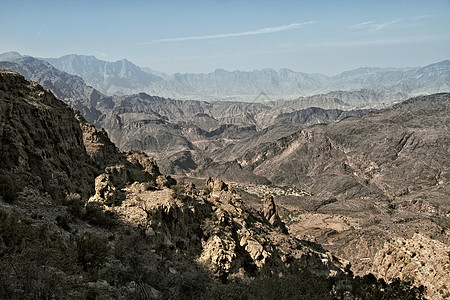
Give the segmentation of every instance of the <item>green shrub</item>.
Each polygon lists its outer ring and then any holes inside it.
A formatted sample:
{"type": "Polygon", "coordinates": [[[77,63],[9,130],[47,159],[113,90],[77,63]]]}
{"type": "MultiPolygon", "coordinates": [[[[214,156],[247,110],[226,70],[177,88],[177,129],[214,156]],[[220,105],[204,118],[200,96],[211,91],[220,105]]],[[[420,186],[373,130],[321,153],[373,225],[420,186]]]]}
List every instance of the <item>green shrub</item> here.
{"type": "Polygon", "coordinates": [[[67,195],[64,201],[63,200],[63,205],[67,206],[67,210],[69,214],[76,218],[81,218],[83,213],[84,203],[80,195],[78,194],[72,193],[68,195],[67,195]]]}
{"type": "Polygon", "coordinates": [[[101,266],[106,262],[108,254],[109,249],[106,241],[95,235],[88,232],[86,235],[80,236],[75,237],[75,241],[77,254],[77,261],[84,271],[90,275],[92,279],[96,280],[98,276],[98,271],[101,266]]]}
{"type": "Polygon", "coordinates": [[[408,281],[403,281],[398,278],[394,279],[391,283],[387,283],[382,279],[378,279],[372,274],[370,273],[361,277],[357,276],[353,279],[352,286],[352,294],[357,297],[364,299],[373,299],[394,300],[398,299],[401,300],[424,299],[425,288],[422,286],[417,287],[408,281]]]}
{"type": "Polygon", "coordinates": [[[71,219],[70,215],[66,214],[62,215],[58,215],[56,218],[56,224],[63,229],[70,232],[71,228],[69,224],[69,223],[71,220],[71,219]]]}
{"type": "Polygon", "coordinates": [[[16,183],[11,177],[4,175],[0,175],[0,195],[3,199],[6,202],[11,204],[12,203],[17,199],[19,188],[16,183]]]}
{"type": "Polygon", "coordinates": [[[35,230],[29,225],[29,221],[20,217],[16,215],[10,215],[3,211],[0,211],[0,257],[1,257],[7,254],[17,253],[21,253],[36,237],[35,230]]]}
{"type": "Polygon", "coordinates": [[[38,227],[33,226],[30,221],[13,214],[0,211],[0,299],[66,299],[67,291],[70,287],[66,273],[79,272],[76,263],[74,249],[71,244],[64,243],[59,235],[51,232],[48,225],[44,224],[38,227]]]}
{"type": "Polygon", "coordinates": [[[113,213],[109,211],[105,211],[102,204],[98,202],[90,202],[85,207],[86,211],[82,217],[83,220],[94,226],[98,226],[104,228],[111,228],[113,227],[118,223],[113,213]]]}
{"type": "Polygon", "coordinates": [[[332,299],[329,283],[326,277],[321,277],[313,274],[306,270],[300,270],[279,278],[278,275],[258,277],[251,282],[247,290],[249,300],[250,299],[317,299],[319,300],[332,299]]]}

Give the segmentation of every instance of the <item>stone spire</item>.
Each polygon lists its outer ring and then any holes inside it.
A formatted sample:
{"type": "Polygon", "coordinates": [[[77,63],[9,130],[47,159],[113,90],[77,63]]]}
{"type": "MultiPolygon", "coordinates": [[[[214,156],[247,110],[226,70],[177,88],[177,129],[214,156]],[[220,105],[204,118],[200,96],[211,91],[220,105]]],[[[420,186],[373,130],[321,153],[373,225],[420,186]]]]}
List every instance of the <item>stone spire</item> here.
{"type": "Polygon", "coordinates": [[[273,196],[269,194],[265,194],[264,198],[263,207],[263,215],[264,217],[272,226],[280,228],[283,232],[287,233],[287,229],[284,224],[281,220],[276,210],[276,207],[273,196]]]}

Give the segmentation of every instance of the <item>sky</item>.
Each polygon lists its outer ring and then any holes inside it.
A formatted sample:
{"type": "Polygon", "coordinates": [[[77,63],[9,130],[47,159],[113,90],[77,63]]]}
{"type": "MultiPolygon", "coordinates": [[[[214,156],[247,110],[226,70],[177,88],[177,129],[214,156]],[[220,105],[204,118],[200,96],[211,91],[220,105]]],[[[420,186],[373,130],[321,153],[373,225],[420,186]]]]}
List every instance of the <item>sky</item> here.
{"type": "Polygon", "coordinates": [[[168,73],[207,73],[219,69],[248,71],[266,68],[288,68],[298,72],[319,73],[331,76],[360,67],[404,67],[423,66],[450,58],[450,0],[379,0],[375,1],[317,0],[278,1],[260,0],[167,0],[155,1],[131,0],[127,1],[63,0],[0,0],[0,53],[13,51],[37,57],[59,57],[69,54],[92,55],[102,60],[113,61],[125,58],[140,66],[168,73]]]}

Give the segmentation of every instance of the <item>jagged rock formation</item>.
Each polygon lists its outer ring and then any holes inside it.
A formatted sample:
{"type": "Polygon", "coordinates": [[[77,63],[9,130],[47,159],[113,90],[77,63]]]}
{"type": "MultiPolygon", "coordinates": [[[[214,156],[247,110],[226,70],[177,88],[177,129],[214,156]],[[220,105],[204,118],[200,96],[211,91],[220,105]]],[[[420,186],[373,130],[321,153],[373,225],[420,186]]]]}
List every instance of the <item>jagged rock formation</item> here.
{"type": "Polygon", "coordinates": [[[174,197],[172,190],[164,190],[153,192],[138,184],[134,184],[128,188],[127,198],[120,207],[111,208],[126,222],[134,223],[145,232],[160,242],[172,247],[184,249],[199,249],[200,253],[197,261],[209,268],[216,277],[225,282],[232,278],[254,276],[268,264],[278,273],[289,272],[288,263],[297,260],[308,266],[312,271],[327,275],[338,274],[343,266],[329,253],[323,253],[318,245],[314,249],[311,245],[290,239],[287,235],[277,232],[266,223],[264,217],[257,214],[244,204],[240,198],[229,186],[219,179],[209,179],[206,185],[209,190],[205,191],[198,190],[191,186],[185,187],[179,197],[174,197]],[[195,232],[203,232],[201,240],[195,232]]]}
{"type": "Polygon", "coordinates": [[[273,196],[269,194],[265,194],[263,201],[263,215],[264,217],[272,226],[277,227],[283,232],[287,232],[285,225],[281,220],[276,209],[276,207],[273,196]]]}

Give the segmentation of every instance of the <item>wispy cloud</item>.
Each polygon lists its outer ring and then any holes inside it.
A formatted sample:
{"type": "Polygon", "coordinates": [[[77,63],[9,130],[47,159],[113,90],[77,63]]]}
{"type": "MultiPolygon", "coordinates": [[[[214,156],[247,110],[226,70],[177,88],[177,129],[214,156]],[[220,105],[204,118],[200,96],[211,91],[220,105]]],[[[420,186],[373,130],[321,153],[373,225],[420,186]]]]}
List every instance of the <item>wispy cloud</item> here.
{"type": "Polygon", "coordinates": [[[373,20],[360,23],[351,26],[348,28],[355,29],[365,29],[371,32],[374,32],[386,29],[394,24],[398,23],[402,21],[402,19],[397,19],[382,23],[377,23],[373,20]]]}
{"type": "Polygon", "coordinates": [[[433,17],[433,15],[430,15],[426,14],[424,15],[416,16],[411,19],[415,20],[420,19],[424,19],[433,17]]]}
{"type": "Polygon", "coordinates": [[[40,28],[34,37],[33,41],[34,39],[34,41],[38,39],[40,36],[43,30],[44,26],[41,26],[40,28]]]}
{"type": "Polygon", "coordinates": [[[141,43],[143,45],[158,43],[173,42],[187,41],[200,40],[204,40],[235,37],[254,35],[258,35],[278,32],[296,29],[306,25],[316,23],[312,21],[307,22],[299,23],[294,23],[280,26],[276,27],[268,27],[251,31],[240,32],[234,33],[227,33],[211,35],[192,36],[186,37],[182,37],[159,39],[141,43]]]}
{"type": "Polygon", "coordinates": [[[348,28],[356,29],[359,28],[364,28],[368,26],[372,26],[370,25],[374,24],[374,21],[366,21],[368,22],[364,22],[353,25],[348,28]]]}

